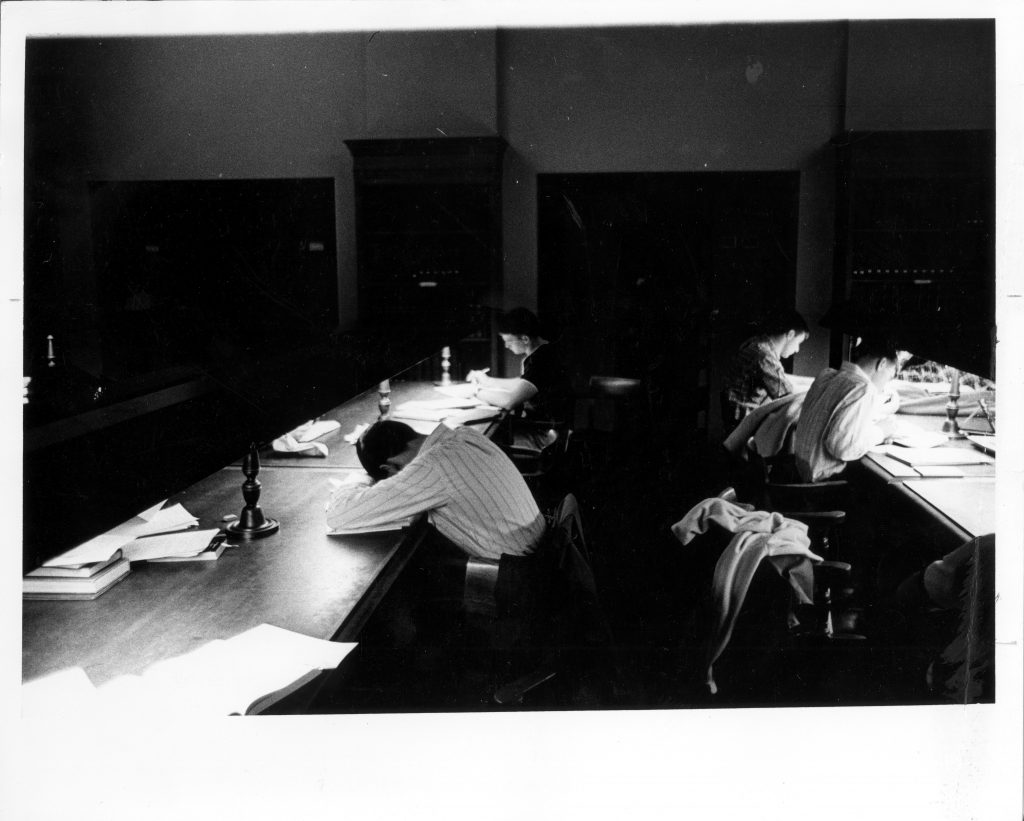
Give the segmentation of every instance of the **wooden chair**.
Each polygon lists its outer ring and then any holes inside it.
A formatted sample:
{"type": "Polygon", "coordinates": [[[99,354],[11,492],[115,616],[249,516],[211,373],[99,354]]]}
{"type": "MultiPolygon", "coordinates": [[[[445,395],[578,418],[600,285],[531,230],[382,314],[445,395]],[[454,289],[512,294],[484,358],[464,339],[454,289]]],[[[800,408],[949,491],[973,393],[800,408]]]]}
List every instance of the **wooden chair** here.
{"type": "Polygon", "coordinates": [[[601,689],[607,685],[607,669],[601,671],[612,637],[600,602],[575,496],[567,494],[553,513],[544,542],[535,554],[525,557],[503,556],[495,571],[474,567],[474,559],[467,570],[467,580],[474,576],[493,580],[493,618],[486,618],[487,606],[480,607],[484,584],[467,582],[467,589],[473,586],[477,612],[484,612],[493,655],[492,662],[498,681],[493,692],[493,703],[503,706],[523,706],[532,698],[547,706],[571,706],[578,698],[581,689],[601,689]]]}
{"type": "Polygon", "coordinates": [[[568,421],[527,420],[516,411],[504,411],[488,429],[487,434],[511,459],[523,477],[542,510],[549,513],[569,489],[568,471],[566,461],[574,431],[568,421]]]}
{"type": "MultiPolygon", "coordinates": [[[[816,563],[806,560],[804,566],[812,569],[814,584],[812,601],[801,603],[788,583],[764,561],[754,574],[725,649],[714,663],[716,681],[726,699],[734,697],[758,700],[774,697],[791,698],[800,687],[799,676],[786,668],[786,660],[800,657],[805,665],[827,665],[828,652],[825,647],[835,642],[863,641],[863,637],[837,630],[840,592],[846,588],[851,567],[848,563],[832,560],[816,563]]],[[[714,523],[700,539],[690,570],[701,577],[691,583],[690,593],[696,604],[683,650],[692,655],[688,665],[694,683],[701,682],[710,662],[716,628],[712,615],[711,583],[719,558],[731,542],[733,535],[714,523]]],[[[822,537],[809,530],[812,551],[823,556],[822,537]]],[[[717,495],[728,502],[739,503],[735,490],[729,487],[717,495]]]]}

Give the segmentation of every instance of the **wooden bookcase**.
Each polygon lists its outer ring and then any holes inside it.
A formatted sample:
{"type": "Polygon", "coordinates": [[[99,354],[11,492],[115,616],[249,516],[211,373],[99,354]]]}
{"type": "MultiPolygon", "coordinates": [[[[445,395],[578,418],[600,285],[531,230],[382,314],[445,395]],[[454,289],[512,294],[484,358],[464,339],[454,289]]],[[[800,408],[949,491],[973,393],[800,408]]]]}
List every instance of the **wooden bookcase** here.
{"type": "Polygon", "coordinates": [[[841,358],[843,333],[856,333],[884,327],[896,331],[903,344],[914,353],[982,375],[991,375],[994,320],[994,235],[995,145],[992,131],[925,131],[917,132],[848,132],[833,142],[837,153],[836,240],[832,360],[841,358]]]}
{"type": "Polygon", "coordinates": [[[452,374],[459,376],[470,367],[497,366],[493,314],[501,295],[501,165],[505,142],[498,137],[432,139],[346,140],[353,157],[356,212],[359,318],[360,328],[375,337],[401,338],[412,356],[428,355],[444,344],[452,348],[452,374]]]}

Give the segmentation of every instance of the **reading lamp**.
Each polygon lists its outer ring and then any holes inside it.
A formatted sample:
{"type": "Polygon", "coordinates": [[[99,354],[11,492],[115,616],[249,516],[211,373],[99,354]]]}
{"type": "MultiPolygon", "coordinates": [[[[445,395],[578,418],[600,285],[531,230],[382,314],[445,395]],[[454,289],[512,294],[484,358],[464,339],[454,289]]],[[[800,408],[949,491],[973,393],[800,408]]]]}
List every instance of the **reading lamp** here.
{"type": "Polygon", "coordinates": [[[257,443],[253,442],[243,461],[242,470],[247,480],[242,484],[242,493],[245,504],[237,521],[230,524],[224,529],[230,534],[246,539],[255,539],[274,534],[279,528],[279,522],[266,516],[258,503],[261,491],[261,484],[257,478],[260,468],[257,443]]]}
{"type": "Polygon", "coordinates": [[[958,425],[957,418],[959,410],[960,388],[960,377],[961,373],[959,369],[953,367],[950,385],[950,389],[945,410],[947,418],[942,427],[942,432],[948,435],[949,439],[960,439],[965,438],[958,425]]]}

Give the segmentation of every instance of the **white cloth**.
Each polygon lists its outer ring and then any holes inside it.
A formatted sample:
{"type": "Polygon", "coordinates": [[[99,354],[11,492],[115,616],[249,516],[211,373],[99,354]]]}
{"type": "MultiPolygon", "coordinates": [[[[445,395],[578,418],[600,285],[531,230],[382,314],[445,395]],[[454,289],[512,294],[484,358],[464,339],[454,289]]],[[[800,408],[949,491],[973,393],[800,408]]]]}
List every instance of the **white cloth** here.
{"type": "Polygon", "coordinates": [[[344,485],[334,490],[326,508],[327,524],[332,529],[369,528],[404,519],[426,511],[430,522],[442,535],[471,556],[496,559],[504,554],[521,555],[532,553],[545,533],[546,523],[520,473],[504,453],[486,437],[471,427],[452,429],[440,424],[426,439],[416,457],[397,474],[370,486],[344,485]]]}
{"type": "Polygon", "coordinates": [[[770,458],[786,451],[789,433],[798,422],[806,393],[793,393],[760,406],[747,415],[722,444],[730,453],[745,459],[750,451],[764,458],[770,458]]]}
{"type": "Polygon", "coordinates": [[[806,524],[785,517],[780,514],[753,510],[749,505],[738,505],[719,498],[711,498],[698,503],[670,530],[686,546],[697,536],[706,533],[711,524],[717,524],[735,535],[717,561],[712,582],[713,626],[708,637],[705,675],[707,687],[712,694],[717,692],[712,666],[727,646],[754,573],[764,558],[768,558],[777,572],[786,577],[801,603],[810,603],[813,596],[813,575],[809,563],[824,560],[811,550],[806,524]]]}
{"type": "Polygon", "coordinates": [[[874,421],[882,410],[883,400],[877,389],[862,369],[852,362],[844,362],[839,370],[829,368],[820,373],[806,395],[794,439],[794,451],[797,470],[804,481],[813,482],[825,480],[841,472],[847,463],[862,458],[872,447],[884,441],[885,434],[874,421]]]}

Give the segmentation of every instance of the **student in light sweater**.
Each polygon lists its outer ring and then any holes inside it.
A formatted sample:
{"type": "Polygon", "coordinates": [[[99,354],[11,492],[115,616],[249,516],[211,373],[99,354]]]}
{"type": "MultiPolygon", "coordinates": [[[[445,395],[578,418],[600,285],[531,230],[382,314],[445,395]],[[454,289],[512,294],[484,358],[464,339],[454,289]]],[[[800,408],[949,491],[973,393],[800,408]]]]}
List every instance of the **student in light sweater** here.
{"type": "Polygon", "coordinates": [[[843,363],[839,369],[827,368],[815,379],[804,400],[794,438],[796,468],[802,481],[813,482],[826,480],[842,472],[847,463],[862,458],[870,448],[887,440],[888,434],[881,420],[895,412],[898,407],[897,393],[886,390],[889,383],[898,373],[901,357],[894,340],[882,338],[860,340],[851,360],[843,363]]]}

